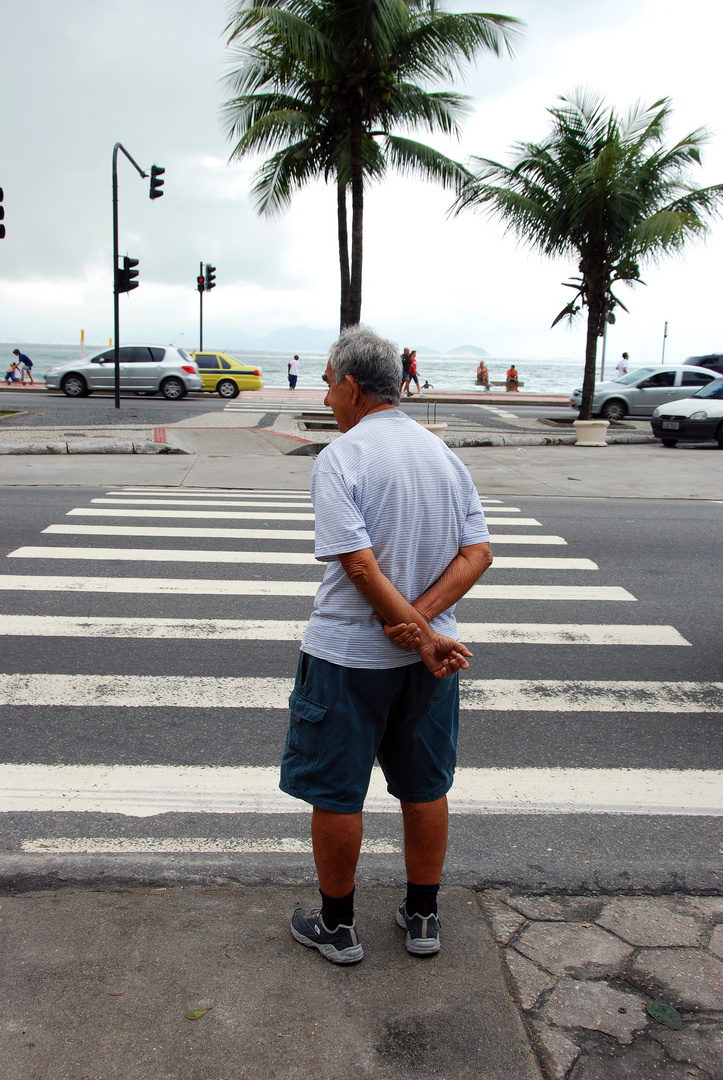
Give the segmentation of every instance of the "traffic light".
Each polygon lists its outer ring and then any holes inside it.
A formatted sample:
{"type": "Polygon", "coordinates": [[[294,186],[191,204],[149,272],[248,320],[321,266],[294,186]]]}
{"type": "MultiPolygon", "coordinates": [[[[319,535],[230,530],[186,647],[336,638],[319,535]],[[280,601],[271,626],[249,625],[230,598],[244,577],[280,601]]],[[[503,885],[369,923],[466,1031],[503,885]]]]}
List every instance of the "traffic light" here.
{"type": "Polygon", "coordinates": [[[5,238],[6,232],[5,225],[2,223],[5,215],[4,211],[4,207],[2,205],[4,198],[4,192],[2,188],[0,188],[0,239],[5,238]]]}
{"type": "Polygon", "coordinates": [[[205,289],[208,291],[215,287],[215,275],[216,267],[206,264],[205,271],[205,289]]]}
{"type": "Polygon", "coordinates": [[[205,279],[202,273],[197,278],[197,288],[200,293],[204,292],[205,284],[205,279]]]}
{"type": "Polygon", "coordinates": [[[116,268],[116,293],[128,292],[138,287],[139,283],[136,279],[140,273],[136,268],[139,263],[139,259],[133,259],[126,256],[123,260],[123,268],[116,268]]]}
{"type": "Polygon", "coordinates": [[[150,189],[149,196],[152,200],[163,196],[164,192],[161,190],[164,184],[164,180],[159,178],[165,173],[165,168],[154,165],[151,168],[150,189]]]}

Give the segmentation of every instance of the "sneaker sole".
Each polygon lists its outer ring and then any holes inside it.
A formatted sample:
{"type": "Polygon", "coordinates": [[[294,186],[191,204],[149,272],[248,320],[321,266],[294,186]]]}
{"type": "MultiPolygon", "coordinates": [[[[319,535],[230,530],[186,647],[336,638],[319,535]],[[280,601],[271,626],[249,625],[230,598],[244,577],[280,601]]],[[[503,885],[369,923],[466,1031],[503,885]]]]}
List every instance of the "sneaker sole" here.
{"type": "Polygon", "coordinates": [[[396,923],[403,929],[407,930],[406,945],[407,950],[410,954],[422,956],[435,954],[439,952],[441,945],[439,937],[435,938],[412,938],[408,930],[406,921],[397,908],[396,917],[396,923]]]}
{"type": "Polygon", "coordinates": [[[340,950],[330,943],[323,943],[312,940],[302,934],[291,924],[291,933],[296,941],[308,947],[316,948],[328,961],[338,964],[353,964],[363,960],[363,949],[361,944],[340,950]]]}

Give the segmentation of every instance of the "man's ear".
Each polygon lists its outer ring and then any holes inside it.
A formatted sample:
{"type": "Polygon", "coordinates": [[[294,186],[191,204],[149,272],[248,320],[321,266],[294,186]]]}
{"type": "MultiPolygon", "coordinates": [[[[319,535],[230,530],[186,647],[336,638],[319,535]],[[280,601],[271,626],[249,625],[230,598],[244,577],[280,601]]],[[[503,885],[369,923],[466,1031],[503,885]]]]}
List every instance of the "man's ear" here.
{"type": "Polygon", "coordinates": [[[353,392],[357,393],[361,393],[361,389],[358,381],[350,374],[345,375],[345,380],[349,382],[353,392]]]}

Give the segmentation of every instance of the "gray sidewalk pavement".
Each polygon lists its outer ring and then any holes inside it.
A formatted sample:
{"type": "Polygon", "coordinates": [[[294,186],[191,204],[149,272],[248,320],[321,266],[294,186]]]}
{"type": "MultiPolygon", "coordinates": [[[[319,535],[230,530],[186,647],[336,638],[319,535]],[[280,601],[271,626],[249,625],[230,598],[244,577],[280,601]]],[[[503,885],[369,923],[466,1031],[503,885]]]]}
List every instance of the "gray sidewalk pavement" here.
{"type": "Polygon", "coordinates": [[[287,921],[297,902],[309,903],[309,889],[271,886],[99,891],[72,889],[0,897],[4,944],[0,981],[0,1018],[6,1036],[0,1043],[0,1075],[7,1080],[366,1080],[542,1080],[531,1042],[509,993],[499,953],[475,893],[449,888],[442,897],[448,928],[440,955],[422,960],[408,955],[393,916],[401,891],[387,888],[365,889],[359,896],[357,916],[366,956],[359,966],[337,967],[292,940],[287,921]],[[188,1020],[185,1013],[211,1007],[201,1019],[188,1020]]]}
{"type": "MultiPolygon", "coordinates": [[[[618,445],[599,448],[570,446],[466,447],[455,451],[468,467],[480,492],[485,496],[523,495],[606,498],[723,500],[723,454],[714,445],[666,449],[659,445],[618,445]]],[[[274,442],[274,435],[239,428],[230,440],[227,433],[203,433],[204,453],[169,455],[112,454],[52,455],[7,455],[0,458],[0,486],[62,486],[139,485],[193,488],[200,487],[306,490],[314,458],[285,454],[274,442]]]]}

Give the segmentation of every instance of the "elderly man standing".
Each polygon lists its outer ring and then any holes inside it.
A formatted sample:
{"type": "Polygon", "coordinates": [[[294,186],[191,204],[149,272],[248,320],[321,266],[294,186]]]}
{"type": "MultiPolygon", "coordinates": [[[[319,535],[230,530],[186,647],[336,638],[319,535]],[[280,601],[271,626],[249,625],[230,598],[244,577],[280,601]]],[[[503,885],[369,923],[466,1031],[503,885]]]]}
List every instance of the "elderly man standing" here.
{"type": "Polygon", "coordinates": [[[293,912],[290,926],[295,940],[317,949],[333,963],[356,963],[364,956],[354,920],[354,883],[362,836],[362,810],[375,757],[382,768],[390,794],[401,801],[404,827],[407,893],[396,914],[410,953],[426,957],[440,948],[437,895],[447,847],[447,793],[453,783],[459,716],[458,674],[472,654],[457,639],[454,606],[492,562],[488,532],[478,496],[467,469],[444,443],[398,409],[402,364],[393,346],[362,327],[351,327],[332,348],[324,378],[329,388],[324,403],[332,408],[342,435],[321,452],[312,471],[310,485],[316,518],[315,555],[327,565],[301,645],[295,686],[290,699],[290,725],[281,768],[281,790],[312,804],[312,844],[322,900],[319,910],[293,912]]]}

